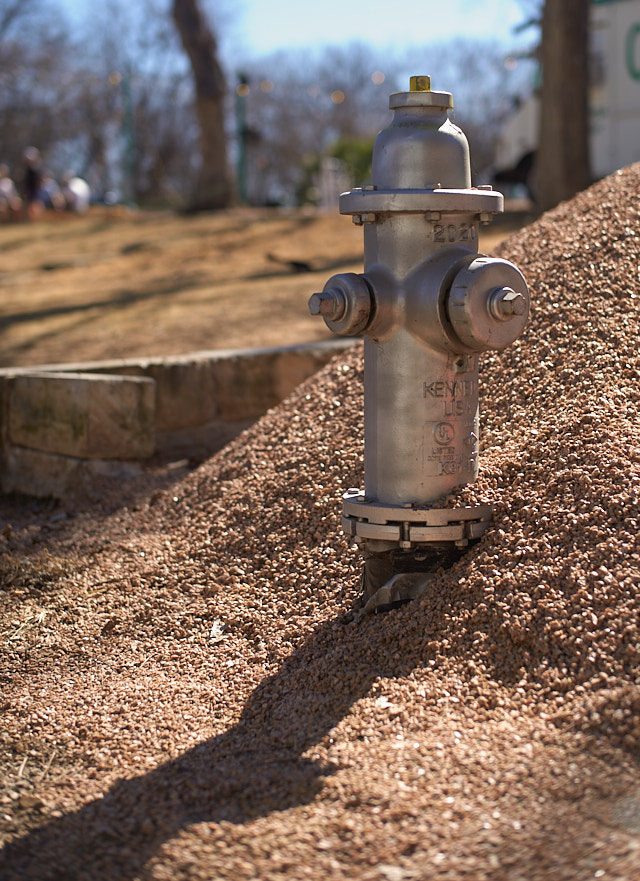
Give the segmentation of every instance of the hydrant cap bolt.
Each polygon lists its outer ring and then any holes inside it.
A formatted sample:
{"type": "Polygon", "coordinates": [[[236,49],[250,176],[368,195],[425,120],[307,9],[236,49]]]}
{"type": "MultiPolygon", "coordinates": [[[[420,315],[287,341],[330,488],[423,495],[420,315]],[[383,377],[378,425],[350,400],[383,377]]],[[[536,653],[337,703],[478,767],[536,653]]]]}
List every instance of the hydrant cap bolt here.
{"type": "Polygon", "coordinates": [[[490,310],[494,316],[500,320],[507,321],[511,319],[515,316],[521,316],[525,313],[527,306],[526,300],[522,293],[516,292],[512,289],[507,287],[497,289],[491,293],[489,303],[490,310]]]}
{"type": "Polygon", "coordinates": [[[320,315],[334,321],[343,318],[346,307],[346,301],[343,293],[340,289],[325,290],[319,293],[314,293],[309,300],[309,310],[312,315],[320,315]]]}

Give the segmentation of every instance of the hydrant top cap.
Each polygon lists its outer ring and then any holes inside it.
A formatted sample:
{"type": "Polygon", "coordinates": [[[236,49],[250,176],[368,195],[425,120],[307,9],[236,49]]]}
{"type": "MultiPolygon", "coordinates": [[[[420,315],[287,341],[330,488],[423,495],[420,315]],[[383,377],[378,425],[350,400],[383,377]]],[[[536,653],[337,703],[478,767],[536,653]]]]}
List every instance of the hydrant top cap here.
{"type": "Polygon", "coordinates": [[[445,92],[431,92],[430,76],[426,75],[410,76],[410,91],[390,94],[389,105],[391,110],[403,107],[411,107],[428,106],[446,108],[453,108],[453,98],[451,93],[445,92]]]}

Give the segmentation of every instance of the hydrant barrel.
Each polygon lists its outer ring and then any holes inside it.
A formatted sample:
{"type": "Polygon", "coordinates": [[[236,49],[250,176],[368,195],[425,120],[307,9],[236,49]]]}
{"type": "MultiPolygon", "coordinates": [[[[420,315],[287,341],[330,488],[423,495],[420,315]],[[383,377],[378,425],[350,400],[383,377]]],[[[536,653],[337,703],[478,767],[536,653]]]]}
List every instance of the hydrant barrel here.
{"type": "Polygon", "coordinates": [[[478,472],[479,411],[478,402],[478,358],[462,356],[459,361],[448,354],[429,352],[405,330],[399,330],[392,338],[380,344],[365,339],[365,375],[364,479],[366,497],[398,505],[428,505],[451,493],[458,486],[474,481],[478,472]],[[389,361],[393,361],[394,369],[388,370],[389,361]],[[375,388],[375,397],[366,393],[375,388]]]}

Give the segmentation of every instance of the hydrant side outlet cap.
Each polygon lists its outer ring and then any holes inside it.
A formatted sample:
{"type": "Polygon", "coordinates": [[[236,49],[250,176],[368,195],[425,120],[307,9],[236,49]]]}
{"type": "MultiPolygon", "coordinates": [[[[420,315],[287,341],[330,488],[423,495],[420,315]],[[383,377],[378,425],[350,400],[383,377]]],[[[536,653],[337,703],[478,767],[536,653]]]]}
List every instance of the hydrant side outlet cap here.
{"type": "Polygon", "coordinates": [[[454,332],[463,345],[474,351],[501,350],[512,344],[522,333],[527,322],[529,310],[529,291],[523,276],[517,268],[508,261],[497,258],[478,257],[460,271],[453,280],[447,300],[448,319],[454,332]]]}
{"type": "Polygon", "coordinates": [[[372,293],[366,279],[361,275],[353,273],[341,273],[330,278],[326,283],[322,292],[313,295],[309,301],[310,314],[322,314],[328,328],[338,335],[358,335],[365,330],[371,319],[374,311],[372,293]]]}

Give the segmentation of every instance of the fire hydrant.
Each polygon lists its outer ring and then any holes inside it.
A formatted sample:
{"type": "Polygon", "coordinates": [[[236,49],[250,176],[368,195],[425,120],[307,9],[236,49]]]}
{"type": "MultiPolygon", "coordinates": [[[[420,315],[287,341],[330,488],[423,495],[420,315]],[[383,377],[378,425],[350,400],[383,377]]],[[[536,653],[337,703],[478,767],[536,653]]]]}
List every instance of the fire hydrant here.
{"type": "Polygon", "coordinates": [[[364,491],[350,488],[343,497],[343,529],[364,547],[363,590],[366,611],[387,609],[425,592],[437,567],[450,565],[486,530],[492,514],[489,506],[451,507],[446,496],[477,478],[479,463],[478,355],[484,351],[505,349],[522,334],[529,314],[529,292],[522,274],[511,262],[478,254],[478,227],[503,210],[503,196],[488,186],[472,187],[468,144],[464,133],[447,118],[453,103],[451,93],[431,91],[429,76],[411,76],[410,91],[392,94],[388,105],[395,112],[390,125],[376,136],[372,164],[372,185],[341,194],[338,208],[364,230],[364,272],[336,274],[309,300],[310,313],[322,315],[328,327],[337,335],[364,335],[364,491]]]}

